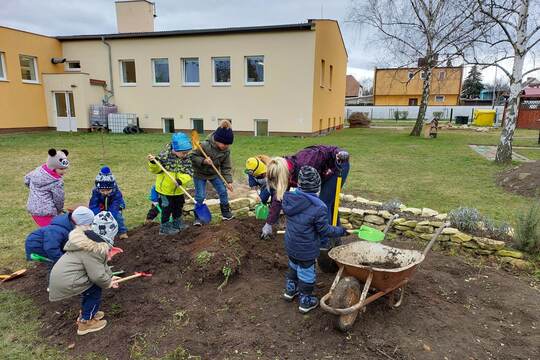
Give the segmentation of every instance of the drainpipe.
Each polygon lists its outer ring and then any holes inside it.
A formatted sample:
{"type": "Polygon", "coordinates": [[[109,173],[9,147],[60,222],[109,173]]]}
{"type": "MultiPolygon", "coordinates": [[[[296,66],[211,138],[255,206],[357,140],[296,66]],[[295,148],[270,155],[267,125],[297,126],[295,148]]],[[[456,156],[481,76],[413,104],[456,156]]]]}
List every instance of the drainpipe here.
{"type": "Polygon", "coordinates": [[[108,54],[109,72],[109,79],[110,89],[108,90],[109,94],[110,95],[106,97],[106,103],[107,101],[107,104],[109,99],[114,96],[114,88],[112,70],[112,62],[111,47],[109,43],[105,41],[105,37],[103,36],[102,35],[101,39],[103,43],[107,46],[108,50],[108,54]]]}

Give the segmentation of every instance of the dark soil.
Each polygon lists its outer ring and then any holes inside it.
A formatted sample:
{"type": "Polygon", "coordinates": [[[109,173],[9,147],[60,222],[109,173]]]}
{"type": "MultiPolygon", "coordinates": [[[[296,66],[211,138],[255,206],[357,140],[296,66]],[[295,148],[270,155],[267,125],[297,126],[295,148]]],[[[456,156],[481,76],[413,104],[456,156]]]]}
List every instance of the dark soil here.
{"type": "Polygon", "coordinates": [[[364,263],[358,264],[360,265],[367,266],[375,268],[384,269],[394,269],[402,267],[402,265],[401,264],[390,261],[386,261],[384,262],[380,262],[364,263]]]}
{"type": "Polygon", "coordinates": [[[506,191],[529,197],[536,197],[540,196],[540,161],[524,163],[517,167],[504,171],[497,176],[497,184],[503,187],[506,191]]]}
{"type": "MultiPolygon", "coordinates": [[[[438,359],[540,359],[540,293],[527,280],[493,268],[481,268],[470,265],[462,258],[431,253],[406,289],[404,304],[396,310],[389,309],[384,297],[369,305],[366,312],[360,314],[353,329],[345,334],[333,329],[334,316],[317,309],[307,315],[300,315],[296,302],[289,303],[281,299],[287,260],[280,237],[271,241],[260,241],[259,234],[262,223],[252,219],[231,221],[218,226],[191,228],[176,236],[159,237],[157,225],[149,225],[132,231],[128,240],[116,243],[126,251],[112,259],[113,270],[152,272],[154,277],[137,279],[121,284],[120,289],[104,290],[103,307],[109,323],[102,332],[77,337],[75,321],[79,310],[78,297],[63,302],[49,303],[43,266],[30,270],[26,276],[10,283],[2,284],[2,288],[28,295],[40,311],[41,335],[47,343],[66,349],[69,357],[79,357],[94,352],[110,359],[148,359],[174,353],[177,359],[187,359],[187,354],[198,355],[203,359],[438,359]],[[232,273],[227,284],[218,290],[224,281],[224,272],[232,273]]],[[[319,274],[316,292],[320,297],[327,292],[333,280],[333,275],[319,274]]]]}

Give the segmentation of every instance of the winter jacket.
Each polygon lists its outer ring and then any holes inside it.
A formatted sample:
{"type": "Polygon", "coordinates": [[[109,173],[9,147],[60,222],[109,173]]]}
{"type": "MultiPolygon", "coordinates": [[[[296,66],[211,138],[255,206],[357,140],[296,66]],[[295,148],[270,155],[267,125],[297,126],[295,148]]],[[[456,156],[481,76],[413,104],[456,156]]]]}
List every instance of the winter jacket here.
{"type": "Polygon", "coordinates": [[[283,202],[283,210],[287,218],[287,222],[285,236],[285,246],[288,256],[301,261],[311,260],[315,259],[319,256],[320,242],[320,238],[333,237],[339,237],[348,234],[344,228],[331,226],[328,222],[327,217],[327,207],[315,194],[302,192],[298,189],[292,192],[285,192],[283,202]]]}
{"type": "Polygon", "coordinates": [[[59,214],[63,211],[64,203],[64,185],[62,177],[46,167],[46,165],[42,165],[26,175],[24,178],[24,183],[30,189],[27,205],[27,210],[31,215],[38,216],[55,216],[59,214]]]}
{"type": "Polygon", "coordinates": [[[107,263],[107,254],[111,247],[95,233],[90,230],[86,230],[82,227],[78,226],[69,234],[69,239],[64,248],[66,252],[53,267],[50,274],[49,289],[49,301],[59,301],[82,293],[88,289],[94,284],[102,288],[106,288],[110,287],[112,277],[112,273],[107,263]]]}
{"type": "Polygon", "coordinates": [[[108,211],[112,213],[113,217],[117,217],[121,210],[125,209],[126,206],[124,201],[123,196],[119,188],[116,185],[108,196],[105,196],[100,193],[99,189],[95,188],[93,189],[91,198],[89,204],[89,208],[96,214],[102,211],[108,211]]]}
{"type": "Polygon", "coordinates": [[[71,213],[56,216],[49,225],[38,229],[29,234],[25,242],[26,256],[27,260],[31,260],[30,255],[33,253],[49,258],[54,262],[57,262],[64,253],[63,249],[68,239],[69,233],[74,229],[75,225],[71,219],[71,213]]]}
{"type": "MultiPolygon", "coordinates": [[[[157,164],[152,162],[148,162],[148,167],[151,172],[157,175],[156,177],[155,186],[157,193],[164,195],[172,196],[183,195],[184,193],[171,179],[167,174],[165,174],[157,164]]],[[[189,174],[181,172],[173,172],[169,171],[169,175],[170,173],[182,187],[186,188],[191,184],[192,178],[189,174]]]]}
{"type": "MultiPolygon", "coordinates": [[[[232,167],[230,153],[230,149],[221,151],[214,142],[213,133],[209,135],[208,139],[200,143],[201,147],[213,162],[215,166],[221,173],[227,182],[228,183],[233,183],[232,172],[232,167]]],[[[211,180],[219,176],[213,168],[209,165],[203,164],[205,157],[198,149],[194,148],[191,154],[191,158],[194,171],[194,177],[206,180],[211,180]]]]}
{"type": "Polygon", "coordinates": [[[155,185],[153,185],[150,191],[149,196],[149,200],[153,203],[157,203],[159,200],[159,194],[157,193],[155,185]]]}
{"type": "MultiPolygon", "coordinates": [[[[306,165],[315,168],[321,177],[321,181],[323,182],[334,174],[338,168],[338,164],[336,162],[336,154],[343,149],[334,146],[320,145],[314,145],[304,148],[294,155],[284,157],[288,164],[290,173],[289,182],[289,187],[297,187],[298,175],[300,168],[306,165]]],[[[275,224],[278,220],[280,211],[282,210],[281,202],[274,196],[271,203],[269,215],[266,221],[269,224],[275,224]]]]}

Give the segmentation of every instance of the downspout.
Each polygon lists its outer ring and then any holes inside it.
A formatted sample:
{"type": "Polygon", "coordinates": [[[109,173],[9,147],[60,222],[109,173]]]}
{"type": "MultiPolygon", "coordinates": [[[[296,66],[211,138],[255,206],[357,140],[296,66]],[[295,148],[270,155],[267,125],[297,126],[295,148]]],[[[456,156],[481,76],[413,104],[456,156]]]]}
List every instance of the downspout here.
{"type": "Polygon", "coordinates": [[[109,72],[109,81],[110,87],[108,91],[109,95],[106,95],[104,99],[105,103],[109,103],[110,97],[111,99],[114,95],[114,88],[112,70],[112,60],[111,47],[109,43],[105,41],[105,37],[103,35],[100,40],[107,46],[108,50],[108,54],[109,72]]]}

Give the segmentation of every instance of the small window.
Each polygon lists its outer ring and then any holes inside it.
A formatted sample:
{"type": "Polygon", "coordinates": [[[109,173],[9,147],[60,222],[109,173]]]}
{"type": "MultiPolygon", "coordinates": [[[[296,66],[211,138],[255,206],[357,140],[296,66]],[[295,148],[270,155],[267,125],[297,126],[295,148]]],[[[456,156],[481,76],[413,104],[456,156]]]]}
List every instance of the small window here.
{"type": "Polygon", "coordinates": [[[427,77],[427,73],[424,71],[422,71],[420,76],[422,80],[425,80],[427,77]]]}
{"type": "Polygon", "coordinates": [[[197,86],[200,84],[199,71],[199,58],[182,58],[183,81],[183,85],[190,86],[197,86]]]}
{"type": "Polygon", "coordinates": [[[7,80],[7,73],[5,61],[5,54],[2,52],[0,52],[0,80],[7,80]]]}
{"type": "Polygon", "coordinates": [[[268,128],[268,120],[262,119],[256,119],[255,122],[255,136],[267,136],[269,135],[268,128]]]}
{"type": "Polygon", "coordinates": [[[418,99],[416,98],[409,98],[408,103],[409,106],[417,106],[418,104],[418,99]]]}
{"type": "Polygon", "coordinates": [[[20,62],[22,82],[27,83],[38,83],[38,79],[37,75],[38,71],[37,66],[37,58],[30,56],[20,55],[20,62]]]}
{"type": "Polygon", "coordinates": [[[123,86],[135,86],[136,84],[136,74],[135,61],[133,60],[120,60],[121,74],[121,82],[123,86]]]}
{"type": "Polygon", "coordinates": [[[329,88],[330,92],[332,90],[333,82],[333,65],[330,65],[329,68],[329,88]]]}
{"type": "Polygon", "coordinates": [[[174,119],[172,118],[162,118],[163,126],[163,132],[166,133],[173,133],[175,132],[174,119]]]}
{"type": "Polygon", "coordinates": [[[65,70],[68,71],[80,71],[81,69],[80,61],[67,61],[65,66],[65,70]]]}
{"type": "Polygon", "coordinates": [[[320,87],[324,87],[325,83],[325,61],[323,58],[321,61],[321,66],[320,83],[320,87]]]}
{"type": "Polygon", "coordinates": [[[155,86],[167,86],[170,84],[169,73],[168,58],[158,58],[156,59],[152,59],[153,79],[155,86]]]}
{"type": "Polygon", "coordinates": [[[192,129],[196,130],[198,134],[204,134],[204,123],[203,119],[199,118],[193,118],[191,119],[192,125],[192,129]]]}
{"type": "Polygon", "coordinates": [[[264,84],[264,56],[247,56],[245,61],[246,67],[246,77],[245,81],[246,85],[260,85],[264,84]]]}
{"type": "Polygon", "coordinates": [[[408,80],[412,80],[414,77],[414,72],[410,71],[408,73],[408,80]]]}
{"type": "Polygon", "coordinates": [[[435,102],[444,102],[445,100],[445,96],[441,95],[436,95],[435,98],[435,102]]]}
{"type": "Polygon", "coordinates": [[[440,71],[439,74],[438,79],[440,80],[444,80],[446,76],[446,72],[443,70],[444,71],[440,71]]]}
{"type": "Polygon", "coordinates": [[[231,81],[231,72],[230,65],[231,67],[230,57],[216,57],[212,58],[213,66],[213,81],[214,85],[219,85],[223,86],[230,85],[231,81]]]}
{"type": "Polygon", "coordinates": [[[323,128],[323,120],[324,119],[320,118],[319,123],[319,134],[322,134],[323,128]]]}

